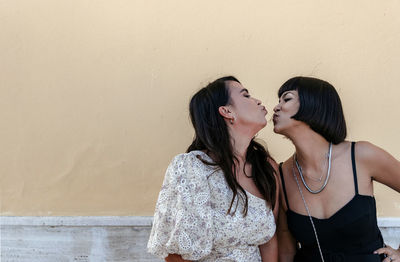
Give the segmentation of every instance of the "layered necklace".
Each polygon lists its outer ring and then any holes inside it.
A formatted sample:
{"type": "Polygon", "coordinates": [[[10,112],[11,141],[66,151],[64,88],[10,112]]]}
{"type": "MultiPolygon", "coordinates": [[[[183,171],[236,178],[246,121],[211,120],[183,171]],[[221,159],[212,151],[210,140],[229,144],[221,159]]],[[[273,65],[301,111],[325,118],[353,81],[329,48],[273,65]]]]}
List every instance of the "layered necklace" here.
{"type": "MultiPolygon", "coordinates": [[[[313,190],[309,187],[305,181],[301,167],[297,160],[296,154],[294,154],[293,159],[294,164],[292,166],[292,172],[299,190],[302,199],[309,218],[313,229],[317,244],[318,248],[321,258],[322,262],[325,262],[322,250],[320,244],[317,232],[309,209],[304,197],[303,193],[296,175],[294,165],[296,165],[299,174],[303,184],[306,189],[311,193],[316,194],[320,192],[326,187],[330,174],[331,167],[332,153],[332,143],[330,143],[329,146],[328,157],[327,155],[328,161],[328,168],[325,180],[322,186],[322,187],[317,190],[313,190]]],[[[319,183],[322,179],[322,175],[319,181],[319,183]]]]}
{"type": "MultiPolygon", "coordinates": [[[[297,168],[299,174],[301,179],[304,186],[309,192],[313,194],[317,194],[321,192],[326,186],[329,179],[331,169],[332,151],[332,141],[329,145],[329,148],[327,156],[328,160],[328,167],[326,176],[325,180],[323,184],[320,188],[316,190],[312,190],[307,184],[304,178],[303,171],[299,163],[298,162],[296,154],[294,154],[293,158],[297,168]]],[[[320,183],[322,179],[322,175],[320,179],[318,179],[320,183]]]]}

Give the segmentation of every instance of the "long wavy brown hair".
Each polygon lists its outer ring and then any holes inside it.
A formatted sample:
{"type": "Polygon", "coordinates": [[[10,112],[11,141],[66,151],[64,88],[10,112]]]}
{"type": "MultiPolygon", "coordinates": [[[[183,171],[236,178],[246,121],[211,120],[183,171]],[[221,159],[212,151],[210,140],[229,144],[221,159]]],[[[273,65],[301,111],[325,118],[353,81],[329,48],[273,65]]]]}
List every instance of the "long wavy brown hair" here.
{"type": "MultiPolygon", "coordinates": [[[[214,163],[210,163],[202,159],[205,164],[219,166],[223,172],[227,183],[233,193],[232,199],[227,214],[233,214],[237,211],[238,200],[233,208],[237,196],[245,204],[242,212],[245,217],[247,215],[248,205],[248,198],[246,192],[237,181],[235,177],[237,169],[235,163],[239,160],[234,156],[231,140],[226,122],[220,114],[218,110],[220,106],[230,105],[230,93],[227,85],[227,81],[235,81],[240,83],[234,76],[227,76],[218,79],[210,83],[205,87],[201,89],[192,97],[189,107],[191,121],[195,131],[195,135],[193,141],[186,151],[201,150],[212,156],[214,163]]],[[[252,165],[252,172],[248,177],[252,178],[259,191],[273,210],[275,204],[277,187],[274,173],[274,169],[267,159],[271,158],[266,148],[262,145],[252,139],[247,150],[246,158],[246,162],[252,165]]]]}

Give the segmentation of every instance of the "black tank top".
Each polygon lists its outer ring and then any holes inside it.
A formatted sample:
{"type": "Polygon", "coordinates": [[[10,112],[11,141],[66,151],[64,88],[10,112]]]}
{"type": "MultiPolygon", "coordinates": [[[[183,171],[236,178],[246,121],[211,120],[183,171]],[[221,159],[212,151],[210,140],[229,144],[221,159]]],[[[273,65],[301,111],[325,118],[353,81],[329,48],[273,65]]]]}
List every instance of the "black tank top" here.
{"type": "MultiPolygon", "coordinates": [[[[355,195],[349,202],[330,217],[326,219],[312,218],[317,232],[321,248],[324,256],[325,262],[340,262],[344,261],[361,262],[376,262],[381,261],[380,256],[372,253],[377,249],[383,247],[383,240],[377,224],[375,197],[358,194],[358,188],[354,147],[355,143],[352,141],[351,152],[355,191],[355,195]]],[[[302,215],[295,212],[290,209],[287,197],[281,163],[279,167],[287,208],[287,221],[288,227],[292,235],[297,240],[297,252],[293,262],[322,262],[311,223],[308,216],[302,215]]]]}

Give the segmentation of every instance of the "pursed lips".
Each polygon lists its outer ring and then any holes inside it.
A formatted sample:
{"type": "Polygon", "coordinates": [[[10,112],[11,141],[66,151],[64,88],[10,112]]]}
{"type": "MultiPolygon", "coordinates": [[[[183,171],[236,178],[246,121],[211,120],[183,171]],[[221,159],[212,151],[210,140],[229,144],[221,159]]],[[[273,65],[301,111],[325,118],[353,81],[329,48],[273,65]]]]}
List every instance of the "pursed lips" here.
{"type": "Polygon", "coordinates": [[[275,123],[276,122],[278,117],[280,117],[276,114],[274,114],[273,117],[273,122],[275,123]]]}
{"type": "Polygon", "coordinates": [[[265,106],[262,106],[262,110],[267,114],[267,110],[266,110],[265,106]]]}

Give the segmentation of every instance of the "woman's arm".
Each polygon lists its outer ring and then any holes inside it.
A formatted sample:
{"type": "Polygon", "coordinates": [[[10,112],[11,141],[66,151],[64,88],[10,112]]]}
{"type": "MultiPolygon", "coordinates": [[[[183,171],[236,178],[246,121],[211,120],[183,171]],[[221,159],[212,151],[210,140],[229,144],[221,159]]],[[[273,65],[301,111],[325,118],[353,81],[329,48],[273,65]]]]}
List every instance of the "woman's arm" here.
{"type": "MultiPolygon", "coordinates": [[[[357,143],[358,147],[358,151],[360,152],[360,157],[363,165],[365,165],[370,172],[371,179],[375,180],[395,190],[400,193],[400,162],[387,152],[384,150],[368,142],[363,141],[357,143]]],[[[375,251],[375,253],[380,254],[386,254],[388,257],[383,261],[395,261],[400,260],[400,249],[394,249],[388,246],[387,247],[381,248],[375,251]]]]}
{"type": "Polygon", "coordinates": [[[275,172],[274,173],[276,184],[276,197],[273,212],[276,224],[277,223],[279,214],[279,207],[281,191],[281,185],[279,173],[279,168],[277,163],[272,158],[268,158],[268,161],[274,169],[275,172]]]}
{"type": "Polygon", "coordinates": [[[173,254],[169,254],[168,257],[165,258],[165,261],[168,262],[189,262],[189,260],[185,260],[180,256],[182,255],[173,254]]]}
{"type": "Polygon", "coordinates": [[[278,225],[277,230],[277,237],[279,244],[278,252],[279,262],[292,262],[296,253],[295,242],[289,230],[287,225],[286,214],[282,207],[280,208],[278,225]]]}
{"type": "MultiPolygon", "coordinates": [[[[279,199],[280,203],[279,208],[279,212],[277,226],[277,230],[278,250],[278,254],[279,262],[292,262],[296,253],[295,240],[292,236],[288,228],[287,221],[286,213],[287,207],[283,190],[282,182],[279,175],[278,175],[279,195],[280,195],[279,199]]],[[[277,175],[280,174],[278,170],[277,175]]]]}
{"type": "Polygon", "coordinates": [[[213,227],[211,203],[211,192],[207,178],[207,174],[201,168],[202,163],[195,154],[181,154],[176,156],[167,169],[163,185],[160,192],[156,206],[151,233],[148,243],[148,252],[168,261],[186,261],[178,259],[182,257],[187,260],[199,260],[207,256],[211,253],[213,244],[212,233],[213,227]],[[195,201],[200,193],[203,198],[208,201],[195,201]],[[190,190],[178,190],[179,187],[188,188],[186,185],[190,185],[190,190]],[[185,240],[183,244],[181,240],[183,236],[185,240]]]}
{"type": "Polygon", "coordinates": [[[399,192],[400,192],[400,162],[387,152],[384,150],[368,142],[362,141],[361,142],[357,142],[356,146],[357,154],[360,159],[362,163],[370,172],[371,179],[375,180],[399,192]]]}
{"type": "MultiPolygon", "coordinates": [[[[278,242],[276,232],[275,232],[274,236],[266,243],[262,245],[259,246],[261,257],[263,262],[277,262],[278,260],[278,242]]],[[[277,185],[276,188],[276,198],[274,207],[273,212],[275,220],[275,223],[277,223],[279,210],[279,183],[280,185],[279,179],[278,166],[275,161],[270,158],[268,160],[275,170],[275,180],[277,185]]]]}
{"type": "Polygon", "coordinates": [[[264,244],[259,246],[261,257],[263,262],[277,262],[278,260],[278,244],[277,235],[275,234],[268,242],[264,244]]]}

